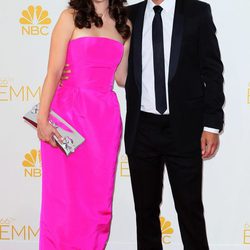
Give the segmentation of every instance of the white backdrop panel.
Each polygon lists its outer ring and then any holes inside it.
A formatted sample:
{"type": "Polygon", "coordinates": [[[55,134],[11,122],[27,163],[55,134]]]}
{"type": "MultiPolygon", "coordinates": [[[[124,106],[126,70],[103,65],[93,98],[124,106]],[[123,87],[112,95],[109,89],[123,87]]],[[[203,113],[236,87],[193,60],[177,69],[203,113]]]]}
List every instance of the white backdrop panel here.
{"type": "MultiPolygon", "coordinates": [[[[1,124],[0,137],[0,169],[1,177],[0,184],[1,194],[0,217],[0,250],[33,250],[38,249],[41,179],[41,169],[39,155],[39,142],[34,131],[22,121],[22,116],[31,106],[39,101],[39,96],[46,70],[51,32],[61,11],[67,6],[67,1],[32,0],[28,1],[9,0],[1,1],[0,20],[1,39],[0,44],[0,103],[1,124]],[[52,21],[48,24],[39,23],[36,19],[20,23],[21,13],[31,5],[35,7],[39,6],[48,11],[48,17],[52,21]],[[32,156],[34,160],[27,160],[32,156]]],[[[217,27],[222,56],[225,67],[225,85],[226,103],[225,107],[226,119],[225,131],[221,136],[221,142],[220,149],[216,157],[204,163],[204,173],[203,194],[208,236],[212,250],[233,250],[250,249],[250,212],[249,192],[250,188],[249,151],[250,134],[249,130],[250,120],[250,79],[249,75],[250,41],[249,27],[250,19],[249,13],[250,5],[249,0],[222,0],[218,1],[210,0],[214,18],[217,27]]],[[[134,208],[127,161],[124,151],[124,143],[122,143],[117,169],[112,228],[107,250],[136,250],[136,234],[134,208]]],[[[167,175],[165,175],[162,214],[163,220],[168,221],[168,233],[163,235],[164,249],[177,250],[182,249],[177,219],[167,175]]],[[[125,100],[124,89],[115,87],[120,103],[123,121],[125,116],[125,100]]],[[[131,0],[129,4],[136,3],[131,0]]]]}

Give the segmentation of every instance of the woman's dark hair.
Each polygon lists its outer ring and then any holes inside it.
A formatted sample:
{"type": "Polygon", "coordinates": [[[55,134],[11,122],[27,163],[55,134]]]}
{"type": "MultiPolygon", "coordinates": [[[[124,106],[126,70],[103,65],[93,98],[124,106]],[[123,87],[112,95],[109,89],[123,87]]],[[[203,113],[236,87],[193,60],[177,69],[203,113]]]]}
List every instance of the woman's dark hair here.
{"type": "MultiPolygon", "coordinates": [[[[78,28],[91,28],[91,24],[93,24],[97,27],[102,27],[103,23],[102,18],[98,16],[95,10],[94,4],[93,4],[92,0],[70,0],[69,4],[71,8],[75,10],[76,11],[75,18],[75,26],[78,28]]],[[[126,4],[126,0],[109,0],[109,13],[111,17],[115,22],[116,24],[115,26],[117,30],[124,40],[128,39],[130,37],[131,33],[130,28],[127,24],[127,20],[128,20],[126,12],[124,5],[125,2],[126,4]]]]}

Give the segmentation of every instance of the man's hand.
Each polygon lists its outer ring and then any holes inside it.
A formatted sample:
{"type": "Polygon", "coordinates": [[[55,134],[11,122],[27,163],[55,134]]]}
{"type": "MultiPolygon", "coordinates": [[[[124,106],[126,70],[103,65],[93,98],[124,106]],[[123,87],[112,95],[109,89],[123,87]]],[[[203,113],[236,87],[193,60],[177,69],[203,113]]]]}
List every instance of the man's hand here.
{"type": "Polygon", "coordinates": [[[202,157],[203,159],[207,159],[213,156],[218,147],[219,143],[219,134],[209,132],[205,131],[203,131],[201,139],[201,143],[202,157]]]}
{"type": "Polygon", "coordinates": [[[65,64],[64,69],[61,76],[59,84],[61,85],[59,86],[63,86],[63,82],[64,80],[68,80],[69,78],[69,76],[71,72],[72,71],[67,68],[69,68],[69,64],[65,64]]]}

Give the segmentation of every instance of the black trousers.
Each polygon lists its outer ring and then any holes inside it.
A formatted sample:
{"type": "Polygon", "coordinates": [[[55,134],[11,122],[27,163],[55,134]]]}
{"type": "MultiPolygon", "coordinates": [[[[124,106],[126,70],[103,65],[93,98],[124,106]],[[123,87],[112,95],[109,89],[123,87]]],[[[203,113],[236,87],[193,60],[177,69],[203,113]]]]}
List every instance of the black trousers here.
{"type": "Polygon", "coordinates": [[[162,250],[161,235],[161,231],[159,218],[160,212],[160,206],[162,199],[163,177],[164,166],[166,165],[176,209],[183,243],[184,245],[184,250],[209,250],[208,246],[205,225],[201,192],[202,188],[202,161],[200,149],[197,152],[181,153],[176,150],[173,134],[171,131],[169,117],[165,115],[161,116],[143,112],[141,112],[138,130],[134,147],[132,153],[128,155],[132,186],[136,213],[137,229],[137,238],[138,250],[162,250]]]}

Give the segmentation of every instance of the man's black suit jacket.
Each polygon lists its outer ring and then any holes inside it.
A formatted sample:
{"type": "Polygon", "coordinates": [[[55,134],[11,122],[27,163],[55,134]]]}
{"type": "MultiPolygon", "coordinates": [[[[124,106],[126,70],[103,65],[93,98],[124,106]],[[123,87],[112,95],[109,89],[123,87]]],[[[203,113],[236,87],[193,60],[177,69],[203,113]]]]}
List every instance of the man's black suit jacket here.
{"type": "MultiPolygon", "coordinates": [[[[195,0],[176,0],[176,5],[173,28],[168,84],[169,88],[170,124],[174,137],[174,143],[179,151],[187,153],[200,149],[200,140],[202,131],[204,126],[222,130],[224,121],[224,116],[222,108],[224,103],[223,84],[223,65],[220,58],[220,53],[218,43],[216,36],[216,29],[212,19],[211,10],[209,4],[195,0]]],[[[142,34],[145,9],[147,0],[127,7],[128,16],[132,23],[133,27],[129,59],[128,75],[125,88],[126,90],[127,110],[125,132],[125,145],[127,155],[132,153],[139,120],[141,103],[142,79],[142,34]]]]}

